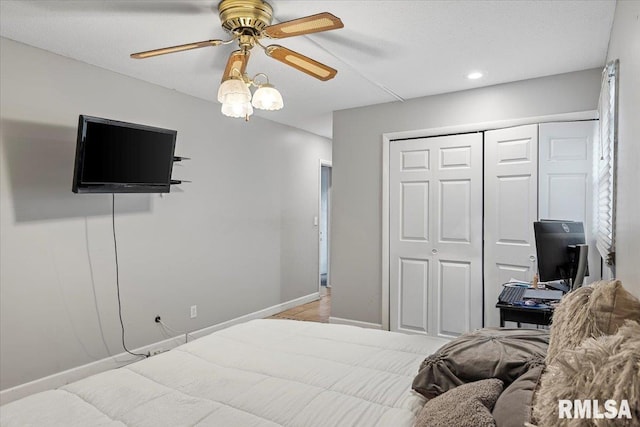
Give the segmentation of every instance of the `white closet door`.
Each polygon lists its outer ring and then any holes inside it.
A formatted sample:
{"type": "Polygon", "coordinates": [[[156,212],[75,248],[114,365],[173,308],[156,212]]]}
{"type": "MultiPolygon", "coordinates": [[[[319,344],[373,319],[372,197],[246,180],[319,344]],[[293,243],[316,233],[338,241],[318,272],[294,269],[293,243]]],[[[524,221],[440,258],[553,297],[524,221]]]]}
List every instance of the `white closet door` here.
{"type": "Polygon", "coordinates": [[[539,219],[560,219],[580,221],[584,223],[586,238],[589,248],[589,267],[590,275],[587,282],[598,279],[600,270],[599,259],[593,228],[592,182],[593,170],[592,158],[593,154],[593,139],[598,126],[596,121],[545,123],[539,125],[539,219]]]}
{"type": "Polygon", "coordinates": [[[482,326],[482,135],[477,133],[391,142],[390,151],[390,242],[390,330],[437,336],[454,336],[482,326]]]}
{"type": "Polygon", "coordinates": [[[499,326],[499,310],[495,307],[502,284],[513,278],[521,280],[531,280],[537,269],[533,228],[533,222],[537,220],[537,185],[538,125],[528,125],[485,132],[485,206],[484,217],[485,225],[484,262],[485,272],[484,296],[485,312],[485,326],[499,326]]]}

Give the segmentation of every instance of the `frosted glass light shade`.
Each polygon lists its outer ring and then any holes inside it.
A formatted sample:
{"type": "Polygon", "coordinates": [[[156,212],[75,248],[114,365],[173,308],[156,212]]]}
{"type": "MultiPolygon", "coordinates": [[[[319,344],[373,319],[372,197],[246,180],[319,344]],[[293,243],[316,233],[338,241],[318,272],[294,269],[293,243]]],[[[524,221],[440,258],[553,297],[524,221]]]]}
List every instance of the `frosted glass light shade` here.
{"type": "Polygon", "coordinates": [[[281,94],[276,88],[269,84],[264,84],[259,87],[255,92],[253,96],[252,103],[253,107],[264,110],[270,110],[270,111],[282,109],[283,107],[283,99],[281,94]]]}
{"type": "Polygon", "coordinates": [[[249,103],[251,99],[250,93],[248,97],[247,96],[247,95],[243,93],[227,93],[223,98],[222,104],[242,104],[249,103]]]}
{"type": "Polygon", "coordinates": [[[250,102],[246,102],[244,103],[223,103],[221,109],[222,114],[229,117],[238,118],[244,118],[249,116],[253,114],[253,109],[250,102]]]}
{"type": "Polygon", "coordinates": [[[231,102],[236,103],[240,102],[243,103],[248,103],[251,99],[251,93],[245,82],[238,78],[230,78],[221,83],[218,92],[218,102],[225,103],[231,102]]]}

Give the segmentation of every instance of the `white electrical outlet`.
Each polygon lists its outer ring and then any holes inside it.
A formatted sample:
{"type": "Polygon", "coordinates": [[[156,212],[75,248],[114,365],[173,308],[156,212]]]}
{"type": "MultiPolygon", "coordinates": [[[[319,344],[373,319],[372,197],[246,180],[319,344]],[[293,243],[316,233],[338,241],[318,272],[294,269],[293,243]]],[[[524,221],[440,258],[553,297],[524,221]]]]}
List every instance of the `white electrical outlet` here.
{"type": "Polygon", "coordinates": [[[197,317],[197,305],[194,305],[190,307],[190,316],[192,319],[197,317]]]}

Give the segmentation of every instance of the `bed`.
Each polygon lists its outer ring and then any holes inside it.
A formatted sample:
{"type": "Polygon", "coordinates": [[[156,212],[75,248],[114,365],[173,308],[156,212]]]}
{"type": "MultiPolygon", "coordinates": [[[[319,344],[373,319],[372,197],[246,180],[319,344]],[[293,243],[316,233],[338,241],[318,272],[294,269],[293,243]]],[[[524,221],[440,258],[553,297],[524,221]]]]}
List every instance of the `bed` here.
{"type": "Polygon", "coordinates": [[[521,427],[525,425],[567,427],[572,420],[559,417],[559,402],[585,398],[616,402],[627,411],[614,419],[602,421],[597,425],[639,426],[640,415],[640,300],[624,289],[618,280],[597,282],[567,294],[555,309],[552,330],[491,328],[475,330],[451,340],[337,325],[287,320],[255,320],[225,329],[145,360],[72,383],[58,389],[35,394],[0,407],[0,426],[206,426],[239,427],[249,426],[354,427],[425,427],[474,426],[521,427]]]}
{"type": "Polygon", "coordinates": [[[444,339],[409,335],[347,326],[287,320],[266,319],[251,321],[219,331],[161,354],[124,367],[95,375],[54,390],[42,392],[0,407],[0,426],[44,425],[77,426],[313,426],[413,426],[426,398],[410,389],[417,369],[424,358],[448,342],[444,339]]]}

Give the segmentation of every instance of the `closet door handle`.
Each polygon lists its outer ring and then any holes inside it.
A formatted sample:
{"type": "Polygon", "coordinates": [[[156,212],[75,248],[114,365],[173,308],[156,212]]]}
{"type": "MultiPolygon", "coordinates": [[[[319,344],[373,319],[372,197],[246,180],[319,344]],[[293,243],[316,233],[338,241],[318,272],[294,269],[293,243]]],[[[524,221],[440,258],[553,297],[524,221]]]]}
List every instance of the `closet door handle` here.
{"type": "Polygon", "coordinates": [[[431,254],[435,254],[434,255],[438,253],[438,250],[434,248],[431,252],[433,253],[431,254]]]}
{"type": "Polygon", "coordinates": [[[535,262],[536,261],[536,257],[533,255],[532,254],[529,258],[529,259],[531,262],[535,262]]]}

